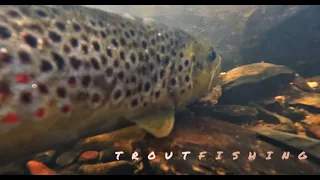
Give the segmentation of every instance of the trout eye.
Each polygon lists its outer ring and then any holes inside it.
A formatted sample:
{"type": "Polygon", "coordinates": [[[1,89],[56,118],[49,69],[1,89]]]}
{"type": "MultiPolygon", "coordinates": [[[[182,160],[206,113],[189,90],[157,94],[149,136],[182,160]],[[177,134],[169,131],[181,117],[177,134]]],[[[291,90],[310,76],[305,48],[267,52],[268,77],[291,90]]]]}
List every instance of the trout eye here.
{"type": "Polygon", "coordinates": [[[212,62],[216,59],[216,53],[214,49],[214,48],[211,47],[209,52],[208,59],[211,63],[212,62]]]}

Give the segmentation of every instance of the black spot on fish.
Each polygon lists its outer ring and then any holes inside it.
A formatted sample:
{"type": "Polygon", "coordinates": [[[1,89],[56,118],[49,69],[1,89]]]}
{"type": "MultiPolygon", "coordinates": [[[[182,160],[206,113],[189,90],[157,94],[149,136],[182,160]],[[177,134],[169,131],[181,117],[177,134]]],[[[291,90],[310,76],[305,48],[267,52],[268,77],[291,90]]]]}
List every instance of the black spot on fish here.
{"type": "Polygon", "coordinates": [[[185,82],[189,82],[190,81],[190,77],[191,76],[187,75],[185,77],[185,82]]]}
{"type": "Polygon", "coordinates": [[[28,53],[24,51],[20,51],[18,54],[19,56],[19,60],[20,58],[21,63],[26,64],[31,63],[31,58],[29,54],[30,53],[28,53]]]}
{"type": "Polygon", "coordinates": [[[44,94],[48,94],[49,92],[49,91],[46,85],[42,84],[38,84],[38,89],[40,93],[44,94]]]}
{"type": "Polygon", "coordinates": [[[95,70],[99,70],[100,68],[100,66],[98,60],[95,58],[91,58],[90,62],[91,60],[91,64],[95,70]]]}
{"type": "Polygon", "coordinates": [[[105,32],[101,31],[100,32],[100,33],[102,37],[102,38],[106,38],[107,36],[105,32]]]}
{"type": "Polygon", "coordinates": [[[102,55],[100,56],[101,62],[104,66],[107,62],[107,59],[105,55],[102,55]]]}
{"type": "Polygon", "coordinates": [[[32,35],[28,34],[24,36],[24,40],[30,47],[35,48],[37,47],[38,43],[37,38],[36,38],[32,35]]]}
{"type": "Polygon", "coordinates": [[[17,11],[13,10],[9,10],[8,13],[8,15],[12,18],[20,18],[21,16],[17,11]]]}
{"type": "Polygon", "coordinates": [[[131,36],[135,36],[135,31],[134,30],[130,30],[130,32],[131,36]]]}
{"type": "Polygon", "coordinates": [[[64,68],[65,64],[65,62],[63,58],[58,54],[54,52],[52,52],[53,59],[57,66],[59,70],[62,70],[64,68]]]}
{"type": "Polygon", "coordinates": [[[47,13],[41,10],[36,10],[36,14],[40,17],[47,17],[48,16],[47,13]]]}
{"type": "Polygon", "coordinates": [[[118,79],[122,81],[124,78],[124,72],[122,71],[121,70],[118,74],[118,79]]]}
{"type": "Polygon", "coordinates": [[[60,22],[56,22],[56,24],[55,24],[57,28],[61,31],[65,31],[66,29],[66,27],[64,23],[60,22]]]}
{"type": "Polygon", "coordinates": [[[134,107],[138,105],[138,99],[133,99],[131,102],[131,106],[134,107]]]}
{"type": "Polygon", "coordinates": [[[93,47],[95,51],[99,52],[100,50],[100,46],[98,42],[95,41],[91,44],[93,44],[93,47]]]}
{"type": "Polygon", "coordinates": [[[76,57],[72,56],[71,58],[70,56],[70,63],[73,68],[77,70],[78,70],[82,62],[78,59],[76,57]]]}
{"type": "Polygon", "coordinates": [[[82,51],[84,54],[88,54],[88,46],[86,45],[82,45],[81,47],[82,51]]]}
{"type": "Polygon", "coordinates": [[[20,97],[20,101],[23,103],[27,104],[32,102],[32,94],[29,92],[23,92],[20,97]]]}
{"type": "Polygon", "coordinates": [[[67,92],[65,88],[61,87],[60,87],[56,89],[57,96],[61,98],[65,98],[67,94],[67,92]]]}
{"type": "Polygon", "coordinates": [[[136,62],[136,58],[135,54],[132,53],[130,56],[131,61],[134,65],[136,62]]]}
{"type": "Polygon", "coordinates": [[[114,100],[118,100],[122,95],[122,91],[120,90],[116,90],[113,96],[114,100]]]}
{"type": "Polygon", "coordinates": [[[126,44],[126,42],[124,38],[120,38],[120,42],[121,46],[125,46],[126,44]]]}
{"type": "Polygon", "coordinates": [[[40,69],[42,72],[48,72],[52,70],[53,68],[52,64],[48,61],[46,60],[42,60],[41,64],[40,69]]]}
{"type": "Polygon", "coordinates": [[[72,46],[73,48],[74,46],[74,48],[78,46],[78,40],[76,38],[72,38],[71,37],[70,42],[72,46]]]}
{"type": "Polygon", "coordinates": [[[107,50],[107,54],[111,59],[112,57],[112,53],[111,49],[108,48],[107,50]]]}
{"type": "Polygon", "coordinates": [[[58,33],[51,31],[49,33],[49,37],[53,42],[57,43],[61,41],[61,37],[58,33]]]}
{"type": "Polygon", "coordinates": [[[112,39],[112,41],[111,41],[114,46],[117,47],[118,47],[118,41],[117,43],[116,39],[112,39]]]}
{"type": "Polygon", "coordinates": [[[81,28],[78,24],[74,23],[73,25],[73,29],[77,32],[81,31],[81,28]]]}
{"type": "Polygon", "coordinates": [[[156,91],[155,94],[154,94],[156,99],[158,99],[160,96],[160,91],[156,91]]]}
{"type": "Polygon", "coordinates": [[[120,51],[120,58],[121,60],[125,60],[125,53],[122,51],[120,51]]]}
{"type": "Polygon", "coordinates": [[[85,75],[84,77],[83,75],[82,81],[83,82],[81,82],[84,87],[88,87],[91,80],[91,77],[87,75],[85,75]]]}
{"type": "Polygon", "coordinates": [[[106,76],[111,77],[113,74],[113,69],[110,67],[109,66],[106,70],[106,76]]]}
{"type": "Polygon", "coordinates": [[[144,91],[147,92],[150,90],[151,86],[151,85],[148,81],[144,86],[144,91]]]}

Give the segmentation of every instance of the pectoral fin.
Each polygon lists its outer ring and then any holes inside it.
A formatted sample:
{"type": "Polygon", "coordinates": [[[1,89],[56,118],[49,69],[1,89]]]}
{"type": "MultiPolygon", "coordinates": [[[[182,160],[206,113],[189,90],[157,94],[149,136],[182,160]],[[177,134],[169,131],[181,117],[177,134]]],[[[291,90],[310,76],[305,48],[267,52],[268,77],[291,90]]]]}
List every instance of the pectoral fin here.
{"type": "Polygon", "coordinates": [[[156,112],[144,115],[139,117],[127,119],[130,121],[135,123],[140,127],[147,131],[149,133],[159,138],[168,136],[172,130],[174,125],[175,119],[175,114],[173,109],[164,109],[166,110],[161,110],[156,112]]]}

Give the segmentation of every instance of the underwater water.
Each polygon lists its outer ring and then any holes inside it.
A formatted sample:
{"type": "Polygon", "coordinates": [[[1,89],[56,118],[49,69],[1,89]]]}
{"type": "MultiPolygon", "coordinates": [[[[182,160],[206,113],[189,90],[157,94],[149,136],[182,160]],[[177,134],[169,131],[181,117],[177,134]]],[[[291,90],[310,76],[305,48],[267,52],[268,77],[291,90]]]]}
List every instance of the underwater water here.
{"type": "Polygon", "coordinates": [[[141,175],[149,174],[162,175],[265,175],[292,174],[297,175],[320,174],[320,71],[319,48],[320,6],[314,5],[128,5],[36,6],[7,6],[0,7],[0,138],[0,174],[65,175],[112,175],[116,174],[141,175]]]}

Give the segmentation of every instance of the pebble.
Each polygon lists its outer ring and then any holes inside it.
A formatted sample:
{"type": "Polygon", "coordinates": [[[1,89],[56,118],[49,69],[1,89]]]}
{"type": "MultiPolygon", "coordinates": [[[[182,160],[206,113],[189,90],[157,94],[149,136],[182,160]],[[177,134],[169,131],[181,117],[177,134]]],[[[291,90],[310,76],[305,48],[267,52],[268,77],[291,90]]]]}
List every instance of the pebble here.
{"type": "Polygon", "coordinates": [[[59,171],[60,174],[65,175],[77,175],[77,172],[80,166],[78,163],[75,163],[71,165],[66,167],[59,171]]]}
{"type": "Polygon", "coordinates": [[[309,126],[311,127],[307,127],[306,129],[308,133],[309,135],[310,133],[310,136],[314,137],[312,138],[320,139],[320,126],[309,126]]]}
{"type": "MultiPolygon", "coordinates": [[[[104,162],[102,163],[106,162],[117,161],[115,152],[122,151],[124,150],[122,149],[127,149],[129,148],[114,147],[110,147],[106,149],[105,149],[101,151],[100,150],[99,157],[99,162],[104,162]]],[[[120,155],[119,160],[131,160],[131,156],[129,155],[131,155],[129,151],[125,151],[123,152],[125,153],[120,155]]]]}
{"type": "Polygon", "coordinates": [[[319,86],[318,82],[308,82],[306,83],[310,86],[309,87],[313,88],[317,88],[319,86]]]}
{"type": "Polygon", "coordinates": [[[68,166],[69,165],[73,163],[80,155],[83,151],[82,149],[72,149],[72,150],[64,152],[64,153],[59,156],[56,160],[56,164],[62,167],[68,166]]]}
{"type": "MultiPolygon", "coordinates": [[[[115,152],[119,151],[115,148],[111,147],[110,148],[102,150],[101,152],[100,150],[99,157],[99,161],[102,162],[108,162],[115,161],[116,159],[116,157],[115,152]]],[[[120,157],[121,159],[121,156],[120,157]]]]}
{"type": "Polygon", "coordinates": [[[257,124],[259,124],[263,125],[264,124],[264,120],[259,120],[258,119],[257,124]]]}
{"type": "Polygon", "coordinates": [[[297,134],[300,135],[305,136],[305,132],[306,132],[305,128],[299,123],[295,123],[295,125],[297,129],[297,134]]]}
{"type": "Polygon", "coordinates": [[[97,160],[99,156],[99,152],[97,151],[85,151],[87,152],[83,152],[80,156],[79,158],[79,162],[88,162],[97,160]]]}
{"type": "Polygon", "coordinates": [[[1,166],[0,169],[0,175],[21,175],[28,174],[28,170],[26,170],[25,165],[24,167],[25,161],[24,163],[18,162],[20,163],[14,162],[8,164],[4,166],[1,166]]]}
{"type": "Polygon", "coordinates": [[[88,164],[80,166],[79,171],[81,174],[90,175],[107,175],[105,174],[112,175],[134,175],[136,170],[138,169],[136,165],[131,162],[122,160],[118,160],[120,161],[115,161],[106,163],[96,164],[90,165],[88,164]]]}
{"type": "Polygon", "coordinates": [[[57,173],[53,170],[49,168],[44,164],[40,162],[32,160],[27,163],[27,166],[31,175],[56,175],[57,173]]]}
{"type": "Polygon", "coordinates": [[[280,131],[285,132],[296,134],[297,133],[297,129],[295,125],[289,124],[285,124],[286,123],[282,124],[279,124],[275,125],[272,129],[280,131]]]}
{"type": "Polygon", "coordinates": [[[56,156],[56,151],[54,150],[49,150],[44,152],[43,152],[35,155],[33,158],[33,160],[47,164],[53,161],[55,154],[56,156]]]}

